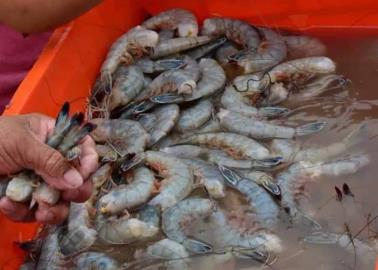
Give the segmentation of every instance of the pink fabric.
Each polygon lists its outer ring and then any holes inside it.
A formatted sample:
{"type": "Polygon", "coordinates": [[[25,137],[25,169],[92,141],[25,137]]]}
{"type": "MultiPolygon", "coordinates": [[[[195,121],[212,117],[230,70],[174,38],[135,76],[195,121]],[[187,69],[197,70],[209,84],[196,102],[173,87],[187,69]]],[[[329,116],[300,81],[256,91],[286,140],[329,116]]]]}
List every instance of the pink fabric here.
{"type": "Polygon", "coordinates": [[[32,66],[46,43],[51,33],[34,34],[26,37],[4,25],[0,25],[0,114],[9,102],[16,89],[32,66]]]}

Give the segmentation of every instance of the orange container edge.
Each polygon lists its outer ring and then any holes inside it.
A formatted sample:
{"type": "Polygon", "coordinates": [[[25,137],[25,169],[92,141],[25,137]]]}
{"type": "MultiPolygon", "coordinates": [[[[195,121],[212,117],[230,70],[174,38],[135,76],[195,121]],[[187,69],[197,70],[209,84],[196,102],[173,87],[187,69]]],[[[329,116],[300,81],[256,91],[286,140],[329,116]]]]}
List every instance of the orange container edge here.
{"type": "MultiPolygon", "coordinates": [[[[84,110],[87,97],[103,60],[111,43],[121,34],[131,27],[138,24],[149,14],[155,14],[166,9],[178,7],[189,9],[197,15],[200,21],[207,17],[220,15],[229,17],[245,19],[255,24],[300,31],[311,32],[321,28],[364,28],[369,32],[377,33],[378,25],[378,2],[371,0],[347,0],[343,1],[333,0],[305,1],[298,0],[282,1],[277,0],[255,1],[234,0],[231,6],[229,1],[221,0],[197,0],[193,1],[175,0],[167,0],[163,2],[155,0],[105,0],[103,3],[72,22],[54,31],[48,43],[31,70],[21,84],[3,115],[11,115],[38,112],[54,116],[65,101],[69,101],[73,111],[84,110]]],[[[37,224],[26,224],[14,223],[8,220],[4,216],[0,216],[0,226],[2,230],[0,237],[0,269],[16,269],[22,261],[24,255],[14,243],[16,241],[23,241],[31,239],[36,232],[37,224]]],[[[375,269],[378,270],[378,256],[375,269]]]]}

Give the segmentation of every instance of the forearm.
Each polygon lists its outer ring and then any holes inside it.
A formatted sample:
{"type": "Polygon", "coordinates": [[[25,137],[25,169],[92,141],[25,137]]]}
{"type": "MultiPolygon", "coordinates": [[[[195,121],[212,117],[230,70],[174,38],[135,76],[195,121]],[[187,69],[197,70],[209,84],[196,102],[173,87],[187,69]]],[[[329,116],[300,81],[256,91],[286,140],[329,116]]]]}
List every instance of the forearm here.
{"type": "Polygon", "coordinates": [[[102,1],[103,0],[0,0],[0,22],[1,22],[23,33],[31,33],[47,31],[63,24],[82,14],[102,1]]]}

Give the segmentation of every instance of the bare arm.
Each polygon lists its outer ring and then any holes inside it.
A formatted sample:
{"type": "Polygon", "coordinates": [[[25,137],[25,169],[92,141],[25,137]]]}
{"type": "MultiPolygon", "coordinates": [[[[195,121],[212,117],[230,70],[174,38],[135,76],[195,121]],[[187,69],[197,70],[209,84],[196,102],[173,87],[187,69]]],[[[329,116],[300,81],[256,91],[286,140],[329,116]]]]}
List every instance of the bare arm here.
{"type": "Polygon", "coordinates": [[[102,1],[103,0],[0,0],[0,22],[5,24],[23,33],[30,33],[41,32],[52,29],[69,21],[87,11],[102,1]]]}

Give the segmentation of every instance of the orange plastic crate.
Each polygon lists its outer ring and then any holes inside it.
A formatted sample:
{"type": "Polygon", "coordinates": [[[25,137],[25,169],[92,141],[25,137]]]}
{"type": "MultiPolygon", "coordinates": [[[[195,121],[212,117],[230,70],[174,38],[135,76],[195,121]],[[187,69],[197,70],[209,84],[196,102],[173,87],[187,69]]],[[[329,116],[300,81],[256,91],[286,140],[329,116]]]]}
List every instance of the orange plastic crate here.
{"type": "MultiPolygon", "coordinates": [[[[277,0],[251,1],[245,0],[194,0],[190,1],[180,0],[167,0],[163,1],[151,0],[105,0],[102,4],[70,23],[56,30],[34,66],[18,89],[4,114],[8,115],[35,112],[39,112],[54,116],[65,101],[70,101],[73,110],[84,110],[87,96],[96,77],[100,66],[111,43],[119,36],[133,26],[139,23],[150,14],[155,14],[166,9],[179,7],[189,9],[197,15],[200,21],[207,17],[214,16],[224,16],[243,19],[255,24],[289,29],[310,32],[333,28],[362,28],[367,29],[366,34],[377,34],[378,24],[378,2],[374,0],[320,0],[316,1],[290,0],[283,1],[277,0]]],[[[12,242],[30,239],[35,232],[37,224],[18,224],[11,222],[4,217],[0,215],[0,269],[16,269],[23,258],[23,254],[12,242]]]]}

